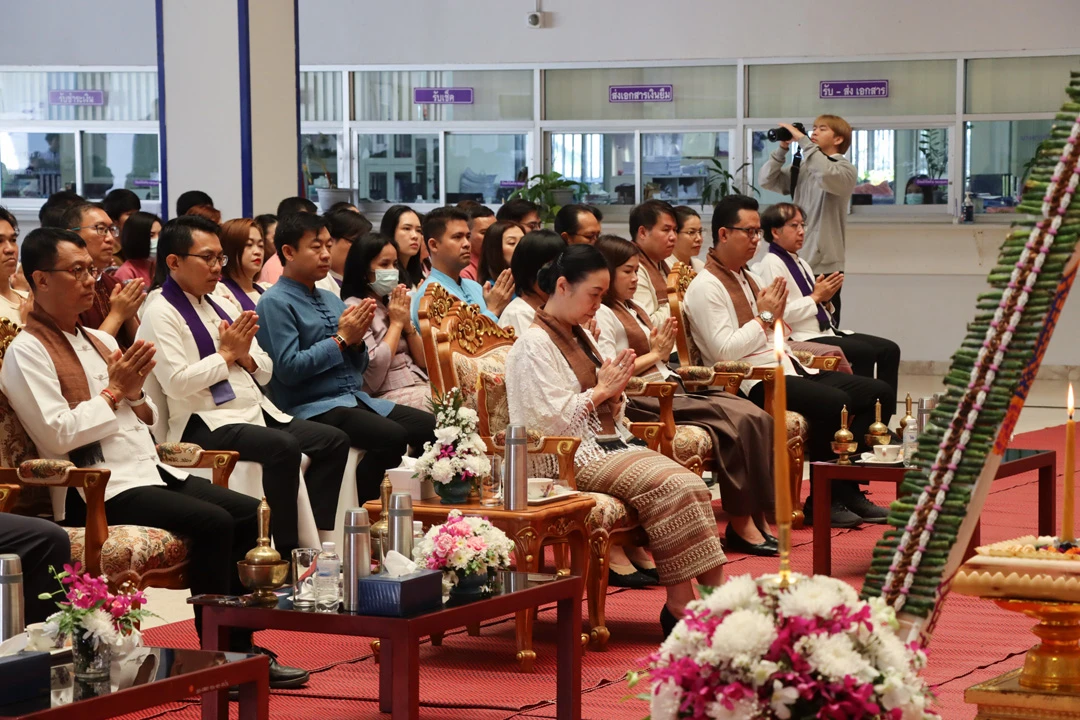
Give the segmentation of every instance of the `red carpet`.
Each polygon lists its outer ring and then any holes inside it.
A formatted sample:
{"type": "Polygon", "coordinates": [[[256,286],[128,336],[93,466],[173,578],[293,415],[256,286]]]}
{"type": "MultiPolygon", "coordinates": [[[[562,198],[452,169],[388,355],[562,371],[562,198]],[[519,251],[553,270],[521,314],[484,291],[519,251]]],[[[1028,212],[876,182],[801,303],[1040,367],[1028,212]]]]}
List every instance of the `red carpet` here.
{"type": "MultiPolygon", "coordinates": [[[[554,628],[554,607],[541,609],[536,628],[537,672],[527,676],[516,671],[513,619],[507,618],[485,625],[480,638],[469,637],[462,631],[446,637],[442,647],[421,646],[420,717],[450,720],[491,720],[554,717],[554,643],[548,641],[554,628]]],[[[963,703],[963,689],[1022,665],[1023,653],[1035,642],[1030,620],[975,598],[953,595],[947,598],[929,650],[929,664],[924,674],[937,693],[939,713],[949,720],[967,720],[975,716],[974,708],[963,703]]],[[[377,708],[377,667],[371,659],[368,639],[264,631],[256,640],[278,652],[282,661],[312,670],[311,680],[305,689],[271,693],[271,717],[325,720],[386,717],[377,708]]],[[[623,679],[627,670],[641,666],[638,660],[654,650],[661,639],[657,618],[664,596],[659,588],[641,591],[612,590],[608,598],[607,615],[612,637],[608,652],[586,652],[583,662],[583,717],[592,720],[641,719],[649,712],[645,703],[632,699],[623,679]]],[[[1035,472],[996,483],[982,514],[984,543],[1035,530],[1036,482],[1035,472]]],[[[881,527],[865,526],[861,529],[833,531],[833,574],[859,587],[867,568],[871,549],[883,531],[881,527]]],[[[1015,447],[1058,450],[1058,477],[1062,478],[1064,431],[1059,427],[1016,436],[1015,447]]],[[[190,622],[154,628],[145,634],[149,644],[194,648],[196,639],[190,622]]],[[[775,570],[775,560],[730,554],[727,568],[729,575],[768,573],[775,570]]],[[[811,530],[794,532],[793,565],[798,572],[811,572],[811,530]]],[[[198,704],[190,703],[128,717],[182,720],[199,717],[198,704]]],[[[870,485],[871,498],[882,504],[892,500],[891,486],[870,485]]]]}

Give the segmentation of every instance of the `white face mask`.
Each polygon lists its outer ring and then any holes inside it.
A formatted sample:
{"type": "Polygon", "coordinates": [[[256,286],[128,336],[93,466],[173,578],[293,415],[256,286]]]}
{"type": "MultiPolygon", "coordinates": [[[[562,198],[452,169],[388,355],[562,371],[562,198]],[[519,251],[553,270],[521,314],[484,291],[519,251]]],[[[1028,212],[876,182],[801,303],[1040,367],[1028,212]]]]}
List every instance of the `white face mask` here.
{"type": "Polygon", "coordinates": [[[393,289],[399,284],[399,274],[397,269],[375,269],[375,279],[370,285],[373,292],[378,296],[382,297],[390,294],[393,289]]]}

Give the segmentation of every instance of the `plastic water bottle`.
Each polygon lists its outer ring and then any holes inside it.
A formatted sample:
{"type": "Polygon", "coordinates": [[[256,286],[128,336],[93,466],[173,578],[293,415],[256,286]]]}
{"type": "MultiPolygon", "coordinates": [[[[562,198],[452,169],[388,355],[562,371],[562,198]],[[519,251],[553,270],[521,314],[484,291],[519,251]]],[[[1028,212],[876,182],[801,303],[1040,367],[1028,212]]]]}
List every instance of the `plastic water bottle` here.
{"type": "Polygon", "coordinates": [[[914,456],[918,448],[918,422],[913,419],[904,426],[902,438],[903,461],[904,467],[912,467],[914,464],[914,456]]]}
{"type": "Polygon", "coordinates": [[[322,542],[323,551],[318,555],[314,588],[316,599],[316,608],[318,612],[336,613],[341,603],[341,558],[336,554],[335,542],[322,542]]]}
{"type": "Polygon", "coordinates": [[[975,208],[972,194],[970,191],[965,193],[965,198],[963,202],[963,208],[962,221],[965,223],[974,223],[974,212],[975,208]]]}

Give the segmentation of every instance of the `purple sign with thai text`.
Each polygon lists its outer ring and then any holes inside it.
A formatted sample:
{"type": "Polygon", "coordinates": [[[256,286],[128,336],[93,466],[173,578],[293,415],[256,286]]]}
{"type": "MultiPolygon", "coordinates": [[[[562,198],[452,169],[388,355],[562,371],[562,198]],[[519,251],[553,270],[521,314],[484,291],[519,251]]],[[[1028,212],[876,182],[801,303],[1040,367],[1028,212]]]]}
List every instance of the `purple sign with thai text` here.
{"type": "Polygon", "coordinates": [[[474,88],[413,88],[414,104],[474,104],[474,88]]]}
{"type": "Polygon", "coordinates": [[[949,183],[948,179],[944,178],[918,178],[914,180],[914,184],[921,187],[934,186],[947,186],[949,183]]]}
{"type": "Polygon", "coordinates": [[[632,103],[655,102],[673,102],[673,85],[621,85],[619,86],[609,86],[609,103],[632,103]]]}
{"type": "Polygon", "coordinates": [[[819,99],[864,99],[889,98],[889,80],[859,80],[857,81],[819,81],[819,99]]]}
{"type": "Polygon", "coordinates": [[[50,105],[67,106],[103,106],[105,103],[105,95],[103,90],[49,90],[48,101],[50,105]]]}

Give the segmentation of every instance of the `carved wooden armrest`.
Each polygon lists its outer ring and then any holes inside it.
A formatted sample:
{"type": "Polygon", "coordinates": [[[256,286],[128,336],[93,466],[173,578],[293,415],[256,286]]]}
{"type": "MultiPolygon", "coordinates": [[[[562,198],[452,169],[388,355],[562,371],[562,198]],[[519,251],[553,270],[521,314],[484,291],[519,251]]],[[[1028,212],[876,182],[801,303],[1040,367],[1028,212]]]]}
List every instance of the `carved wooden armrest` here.
{"type": "Polygon", "coordinates": [[[728,392],[737,393],[740,384],[745,377],[745,372],[718,371],[713,368],[701,366],[678,367],[676,371],[682,380],[684,385],[688,389],[699,389],[703,387],[718,387],[728,392]]]}
{"type": "MultiPolygon", "coordinates": [[[[528,432],[526,451],[531,454],[551,454],[556,456],[559,468],[559,479],[565,483],[571,489],[577,490],[574,463],[574,458],[581,441],[578,437],[555,436],[542,436],[528,432]]],[[[501,431],[494,436],[480,436],[489,453],[502,455],[505,451],[505,431],[501,431]]]]}
{"type": "Polygon", "coordinates": [[[664,423],[660,422],[630,422],[628,426],[629,431],[637,438],[645,442],[648,448],[653,451],[660,452],[660,447],[664,434],[664,423]]]}
{"type": "Polygon", "coordinates": [[[20,486],[16,484],[0,484],[0,512],[9,512],[14,508],[21,490],[20,486]]]}
{"type": "Polygon", "coordinates": [[[740,375],[744,377],[749,377],[753,367],[747,362],[739,360],[735,361],[721,361],[714,364],[712,368],[714,372],[723,373],[731,373],[740,375]]]}
{"type": "Polygon", "coordinates": [[[223,488],[228,488],[228,480],[238,460],[238,453],[234,451],[204,450],[196,443],[162,443],[157,445],[158,456],[163,463],[179,468],[212,469],[212,483],[223,488]]]}
{"type": "Polygon", "coordinates": [[[632,386],[629,382],[625,390],[625,394],[629,397],[644,397],[667,398],[672,397],[677,389],[677,384],[673,382],[647,382],[640,378],[631,378],[631,381],[635,381],[632,386]]]}
{"type": "Polygon", "coordinates": [[[805,351],[795,350],[791,354],[798,359],[800,363],[806,367],[825,370],[835,370],[839,364],[840,358],[837,356],[816,356],[812,353],[805,351]]]}

